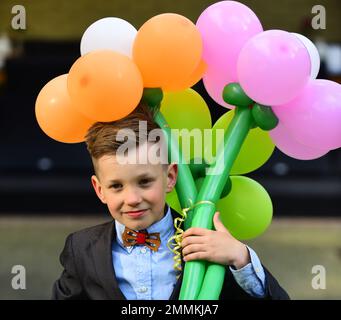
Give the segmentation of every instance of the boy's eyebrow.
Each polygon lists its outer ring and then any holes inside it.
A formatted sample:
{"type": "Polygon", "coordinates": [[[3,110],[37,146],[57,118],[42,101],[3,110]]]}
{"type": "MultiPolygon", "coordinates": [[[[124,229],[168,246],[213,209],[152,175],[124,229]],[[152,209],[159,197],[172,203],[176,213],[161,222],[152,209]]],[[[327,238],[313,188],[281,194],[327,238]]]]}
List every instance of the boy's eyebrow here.
{"type": "MultiPolygon", "coordinates": [[[[149,177],[153,177],[153,175],[149,173],[144,173],[139,175],[135,178],[138,179],[149,177]]],[[[110,180],[109,183],[113,183],[122,182],[118,179],[112,179],[114,180],[110,180]]]]}

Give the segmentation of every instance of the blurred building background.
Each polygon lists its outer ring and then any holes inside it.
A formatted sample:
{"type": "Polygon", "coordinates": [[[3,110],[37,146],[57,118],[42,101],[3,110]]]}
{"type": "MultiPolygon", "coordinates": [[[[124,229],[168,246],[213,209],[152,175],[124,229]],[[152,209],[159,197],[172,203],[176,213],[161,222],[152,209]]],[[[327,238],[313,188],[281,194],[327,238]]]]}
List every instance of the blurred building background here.
{"type": "MultiPolygon", "coordinates": [[[[148,19],[160,13],[171,12],[182,14],[195,22],[202,11],[217,1],[199,0],[96,0],[29,0],[16,1],[1,0],[0,7],[0,220],[3,239],[0,246],[0,299],[13,298],[48,298],[51,282],[59,273],[58,257],[66,234],[88,223],[108,218],[105,207],[100,203],[92,189],[89,178],[92,173],[91,163],[84,144],[69,145],[56,142],[45,135],[36,122],[34,111],[35,100],[42,87],[52,78],[68,72],[71,66],[80,55],[79,46],[82,34],[89,25],[100,18],[111,16],[123,18],[138,28],[148,19]],[[20,257],[33,267],[35,291],[17,292],[10,288],[11,264],[22,264],[20,257]],[[12,7],[19,4],[26,8],[26,30],[15,30],[11,27],[12,7]],[[48,250],[52,260],[45,261],[33,256],[36,251],[42,258],[48,250]],[[54,228],[58,229],[56,237],[44,242],[53,233],[54,228]],[[45,265],[44,272],[40,272],[38,261],[45,265]],[[26,234],[33,236],[28,241],[26,234]]],[[[276,222],[268,235],[273,247],[261,239],[260,251],[266,246],[269,250],[262,253],[269,259],[271,269],[271,256],[277,259],[273,264],[288,282],[293,298],[341,298],[341,271],[333,271],[334,291],[323,291],[318,293],[295,287],[298,278],[285,277],[289,263],[291,269],[295,269],[294,260],[300,246],[300,233],[311,236],[311,242],[317,234],[322,235],[313,246],[303,247],[300,256],[312,257],[315,252],[326,252],[332,269],[339,270],[341,254],[341,149],[330,152],[320,159],[309,161],[293,160],[277,150],[263,167],[249,175],[265,187],[273,199],[275,219],[285,222],[286,229],[276,222]],[[285,257],[279,255],[275,239],[282,232],[287,232],[287,238],[292,247],[286,247],[285,257]],[[302,223],[311,219],[326,219],[318,232],[315,225],[302,223]],[[307,218],[296,225],[297,217],[307,218]],[[295,236],[289,233],[295,226],[295,236]],[[326,242],[324,237],[332,237],[326,242]]],[[[286,0],[279,1],[265,0],[240,0],[255,12],[265,29],[280,29],[303,34],[313,40],[319,49],[322,61],[319,78],[330,79],[341,83],[341,3],[337,0],[286,0]],[[326,30],[314,30],[310,24],[314,16],[311,9],[317,4],[324,6],[327,14],[326,30]]],[[[193,87],[204,97],[210,108],[214,123],[226,110],[214,102],[204,90],[202,82],[193,87]]],[[[312,264],[323,264],[323,254],[312,264]]],[[[308,278],[312,274],[307,264],[304,269],[308,278]]]]}

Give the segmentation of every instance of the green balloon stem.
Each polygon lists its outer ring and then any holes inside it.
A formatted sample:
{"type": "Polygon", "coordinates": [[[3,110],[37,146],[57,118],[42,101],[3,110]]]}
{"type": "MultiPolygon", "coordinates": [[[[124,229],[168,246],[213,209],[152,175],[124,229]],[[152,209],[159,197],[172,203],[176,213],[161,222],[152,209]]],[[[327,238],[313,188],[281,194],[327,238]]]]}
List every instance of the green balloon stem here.
{"type": "Polygon", "coordinates": [[[230,178],[228,178],[228,180],[226,182],[221,194],[220,198],[226,197],[230,192],[232,187],[232,183],[230,178]]]}
{"type": "Polygon", "coordinates": [[[203,160],[205,159],[196,159],[198,160],[197,162],[199,163],[195,163],[195,159],[191,159],[189,166],[194,179],[205,177],[205,170],[208,166],[208,164],[203,160]]]}
{"type": "MultiPolygon", "coordinates": [[[[219,199],[229,175],[234,162],[251,127],[253,122],[250,108],[236,108],[235,115],[228,129],[225,134],[222,148],[218,149],[215,162],[211,164],[209,173],[206,176],[195,203],[206,200],[215,204],[219,199]]],[[[205,274],[206,267],[204,261],[190,261],[186,263],[184,271],[184,278],[180,293],[179,300],[195,300],[204,295],[210,298],[214,299],[221,294],[210,290],[207,293],[201,292],[204,282],[209,283],[210,279],[219,279],[220,282],[214,280],[216,288],[221,289],[225,273],[225,268],[217,268],[215,264],[209,265],[205,274]]],[[[215,205],[203,203],[194,208],[193,216],[192,227],[199,227],[208,229],[212,229],[212,221],[215,210],[215,205]]]]}
{"type": "MultiPolygon", "coordinates": [[[[196,187],[189,165],[185,163],[180,149],[177,140],[172,137],[171,130],[160,111],[155,114],[155,120],[165,134],[170,155],[170,159],[178,164],[178,177],[176,188],[180,204],[182,208],[188,207],[203,200],[208,200],[215,204],[219,199],[229,178],[229,174],[234,162],[249,131],[254,124],[251,112],[251,108],[245,108],[241,107],[236,109],[235,115],[224,137],[223,147],[219,149],[216,155],[216,161],[211,165],[198,194],[196,187]]],[[[203,299],[214,300],[218,299],[221,291],[225,275],[225,267],[217,264],[208,263],[205,261],[192,261],[185,264],[183,281],[179,298],[181,300],[190,300],[203,299]]],[[[189,212],[185,224],[185,229],[192,227],[198,227],[212,229],[213,227],[212,219],[215,212],[215,206],[207,203],[202,203],[189,212]]]]}
{"type": "MultiPolygon", "coordinates": [[[[182,154],[177,140],[173,137],[171,133],[171,129],[168,124],[166,120],[159,110],[155,115],[154,120],[160,127],[163,131],[167,140],[168,150],[168,155],[169,161],[177,163],[178,167],[178,173],[177,182],[175,186],[181,207],[184,208],[190,207],[195,201],[197,196],[197,191],[196,187],[189,165],[185,161],[182,154]]],[[[187,218],[184,223],[184,228],[187,229],[191,226],[193,217],[193,210],[189,210],[187,218]]]]}
{"type": "Polygon", "coordinates": [[[225,269],[226,267],[222,265],[214,264],[210,263],[207,268],[206,274],[198,297],[198,300],[218,300],[221,292],[224,280],[225,273],[225,269]]]}
{"type": "Polygon", "coordinates": [[[145,103],[152,109],[160,108],[159,107],[163,98],[163,90],[162,92],[161,88],[144,88],[142,97],[141,101],[145,103]]]}

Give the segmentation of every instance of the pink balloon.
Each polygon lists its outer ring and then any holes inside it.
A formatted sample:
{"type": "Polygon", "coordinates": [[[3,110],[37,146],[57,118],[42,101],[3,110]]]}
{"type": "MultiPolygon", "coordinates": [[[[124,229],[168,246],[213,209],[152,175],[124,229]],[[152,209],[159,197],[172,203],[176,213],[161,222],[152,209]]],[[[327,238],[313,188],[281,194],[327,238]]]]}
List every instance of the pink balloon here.
{"type": "Polygon", "coordinates": [[[293,34],[280,30],[269,30],[255,36],[247,42],[240,53],[238,61],[238,75],[240,84],[248,96],[252,99],[261,104],[273,106],[286,103],[293,99],[304,87],[307,83],[310,77],[311,65],[309,53],[303,43],[293,34]]]}
{"type": "Polygon", "coordinates": [[[206,90],[210,96],[213,100],[220,105],[230,109],[234,109],[235,107],[226,103],[223,99],[222,96],[223,90],[227,83],[236,82],[234,79],[230,78],[228,74],[224,74],[219,71],[220,70],[215,70],[211,68],[207,70],[207,71],[203,77],[203,82],[206,90]]]}
{"type": "MultiPolygon", "coordinates": [[[[227,80],[237,81],[237,63],[238,57],[242,48],[248,40],[258,33],[263,31],[262,25],[253,11],[246,6],[238,2],[232,1],[221,1],[210,6],[201,13],[196,24],[202,36],[203,42],[203,60],[208,64],[208,68],[213,68],[220,71],[221,75],[226,75],[227,80]]],[[[225,85],[229,83],[226,81],[225,85]]]]}
{"type": "Polygon", "coordinates": [[[272,107],[274,112],[279,119],[291,133],[296,140],[305,145],[315,148],[324,149],[335,149],[341,147],[341,85],[335,82],[328,80],[317,79],[310,81],[304,89],[295,99],[284,105],[272,107]]]}
{"type": "Polygon", "coordinates": [[[293,138],[289,132],[282,123],[279,123],[277,127],[269,132],[271,138],[275,144],[277,148],[285,154],[293,158],[300,160],[311,160],[319,158],[323,156],[329,152],[329,150],[321,150],[310,147],[302,144],[297,141],[293,138]]]}

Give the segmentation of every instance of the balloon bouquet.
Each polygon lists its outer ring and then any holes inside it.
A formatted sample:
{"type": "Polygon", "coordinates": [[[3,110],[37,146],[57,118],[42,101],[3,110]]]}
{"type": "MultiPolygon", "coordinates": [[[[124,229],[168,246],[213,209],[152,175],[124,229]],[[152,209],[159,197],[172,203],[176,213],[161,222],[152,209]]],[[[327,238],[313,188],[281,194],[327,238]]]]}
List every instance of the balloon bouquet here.
{"type": "MultiPolygon", "coordinates": [[[[321,157],[331,150],[341,147],[341,85],[332,81],[316,79],[319,69],[319,56],[316,48],[311,41],[304,36],[280,30],[264,30],[258,18],[246,5],[233,1],[221,1],[210,6],[201,13],[196,25],[184,16],[168,13],[158,15],[145,22],[138,31],[126,21],[118,18],[105,18],[97,21],[86,30],[81,41],[81,56],[73,65],[68,74],[62,75],[48,82],[38,95],[36,103],[36,118],[42,130],[53,139],[66,143],[82,142],[89,127],[96,121],[114,121],[126,116],[133,111],[142,99],[156,112],[155,120],[166,135],[172,160],[178,163],[178,179],[175,190],[166,197],[168,204],[180,213],[185,229],[192,227],[213,228],[212,218],[215,211],[219,210],[224,224],[235,237],[241,240],[254,238],[262,234],[271,223],[272,213],[272,202],[266,191],[259,183],[241,175],[257,169],[269,159],[276,145],[282,152],[296,159],[309,160],[321,157]],[[204,145],[199,152],[192,148],[186,153],[181,151],[181,134],[177,140],[170,131],[174,129],[211,129],[216,143],[208,149],[204,145]],[[228,110],[212,127],[210,112],[203,98],[190,88],[201,79],[210,97],[228,110]],[[217,135],[219,128],[224,130],[223,137],[217,135]],[[193,161],[200,157],[201,162],[193,161]],[[212,174],[206,174],[209,168],[212,174]]],[[[226,267],[204,261],[192,261],[185,264],[180,299],[219,299],[226,267]]],[[[175,248],[179,250],[179,238],[175,248]]]]}

